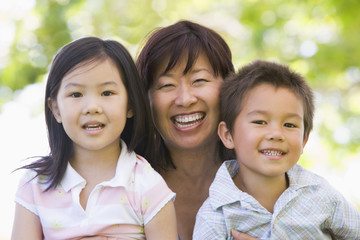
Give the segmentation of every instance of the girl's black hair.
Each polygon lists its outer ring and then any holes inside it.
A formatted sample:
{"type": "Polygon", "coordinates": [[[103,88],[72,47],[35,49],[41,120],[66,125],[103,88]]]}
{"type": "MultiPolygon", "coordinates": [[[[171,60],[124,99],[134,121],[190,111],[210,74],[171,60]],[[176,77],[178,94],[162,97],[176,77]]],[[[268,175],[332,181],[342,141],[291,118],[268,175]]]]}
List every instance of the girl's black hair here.
{"type": "Polygon", "coordinates": [[[78,67],[94,62],[110,59],[118,69],[127,91],[128,95],[128,103],[134,114],[133,118],[128,118],[121,136],[128,146],[128,151],[135,151],[146,158],[155,158],[151,155],[156,154],[155,148],[149,145],[154,141],[149,141],[154,135],[154,128],[152,123],[149,105],[146,92],[141,85],[139,75],[134,62],[131,56],[124,46],[117,42],[112,40],[105,40],[95,37],[85,37],[74,41],[61,48],[53,60],[47,79],[45,98],[45,115],[48,132],[48,138],[50,149],[50,154],[22,168],[35,170],[37,174],[46,176],[47,190],[55,188],[61,181],[66,170],[69,159],[73,151],[73,145],[72,141],[66,134],[62,125],[57,122],[48,104],[49,99],[56,99],[61,82],[64,76],[78,67]]]}

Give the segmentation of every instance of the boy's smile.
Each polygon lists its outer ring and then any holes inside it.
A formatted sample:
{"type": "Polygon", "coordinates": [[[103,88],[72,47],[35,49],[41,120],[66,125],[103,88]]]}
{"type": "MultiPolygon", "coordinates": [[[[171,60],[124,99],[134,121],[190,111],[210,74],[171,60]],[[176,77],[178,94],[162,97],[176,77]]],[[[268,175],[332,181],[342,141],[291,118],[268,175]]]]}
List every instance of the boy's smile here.
{"type": "MultiPolygon", "coordinates": [[[[234,149],[236,153],[237,160],[240,166],[239,173],[243,178],[257,179],[262,178],[275,178],[279,177],[284,180],[285,173],[296,164],[302,153],[305,142],[303,139],[304,133],[304,128],[303,117],[304,113],[302,100],[298,97],[289,89],[282,87],[276,88],[266,82],[255,87],[248,92],[242,102],[242,108],[235,120],[233,132],[225,131],[225,137],[228,141],[222,139],[226,147],[234,149]]],[[[220,124],[219,129],[219,135],[221,135],[220,129],[225,127],[220,124]]]]}

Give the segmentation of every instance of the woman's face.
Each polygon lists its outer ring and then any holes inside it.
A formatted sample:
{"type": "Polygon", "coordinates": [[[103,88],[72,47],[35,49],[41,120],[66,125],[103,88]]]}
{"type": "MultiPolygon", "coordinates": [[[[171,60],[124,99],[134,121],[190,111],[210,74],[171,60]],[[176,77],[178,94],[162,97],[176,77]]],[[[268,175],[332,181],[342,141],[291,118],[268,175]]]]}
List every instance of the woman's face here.
{"type": "Polygon", "coordinates": [[[216,77],[212,68],[205,54],[201,53],[191,69],[184,76],[183,72],[185,68],[187,60],[186,58],[181,59],[175,67],[164,74],[161,68],[159,72],[155,77],[154,82],[149,91],[149,96],[154,122],[161,135],[170,151],[173,149],[184,150],[199,149],[205,146],[209,146],[209,143],[217,141],[217,127],[219,120],[219,94],[221,85],[223,80],[221,76],[216,77]]]}

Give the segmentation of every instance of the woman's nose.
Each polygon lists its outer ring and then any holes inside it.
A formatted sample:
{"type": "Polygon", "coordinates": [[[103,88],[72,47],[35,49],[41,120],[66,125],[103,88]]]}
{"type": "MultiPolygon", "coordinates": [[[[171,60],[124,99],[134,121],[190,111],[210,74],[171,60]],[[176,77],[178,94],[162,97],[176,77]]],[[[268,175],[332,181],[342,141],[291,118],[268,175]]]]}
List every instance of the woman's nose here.
{"type": "Polygon", "coordinates": [[[180,86],[177,92],[176,91],[177,96],[176,94],[175,104],[184,107],[188,107],[195,103],[197,101],[197,97],[194,95],[193,91],[190,86],[186,86],[182,85],[184,86],[180,86]]]}

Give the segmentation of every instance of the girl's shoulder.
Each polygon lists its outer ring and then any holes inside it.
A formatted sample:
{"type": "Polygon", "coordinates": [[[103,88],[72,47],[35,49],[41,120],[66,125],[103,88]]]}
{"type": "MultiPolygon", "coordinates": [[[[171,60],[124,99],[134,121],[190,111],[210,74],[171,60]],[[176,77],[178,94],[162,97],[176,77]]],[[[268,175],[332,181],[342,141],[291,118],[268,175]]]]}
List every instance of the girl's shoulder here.
{"type": "Polygon", "coordinates": [[[24,169],[20,171],[22,171],[22,175],[20,178],[19,185],[18,187],[20,188],[26,185],[34,185],[43,190],[45,190],[48,186],[48,177],[43,175],[38,174],[35,170],[31,169],[24,169]]]}

